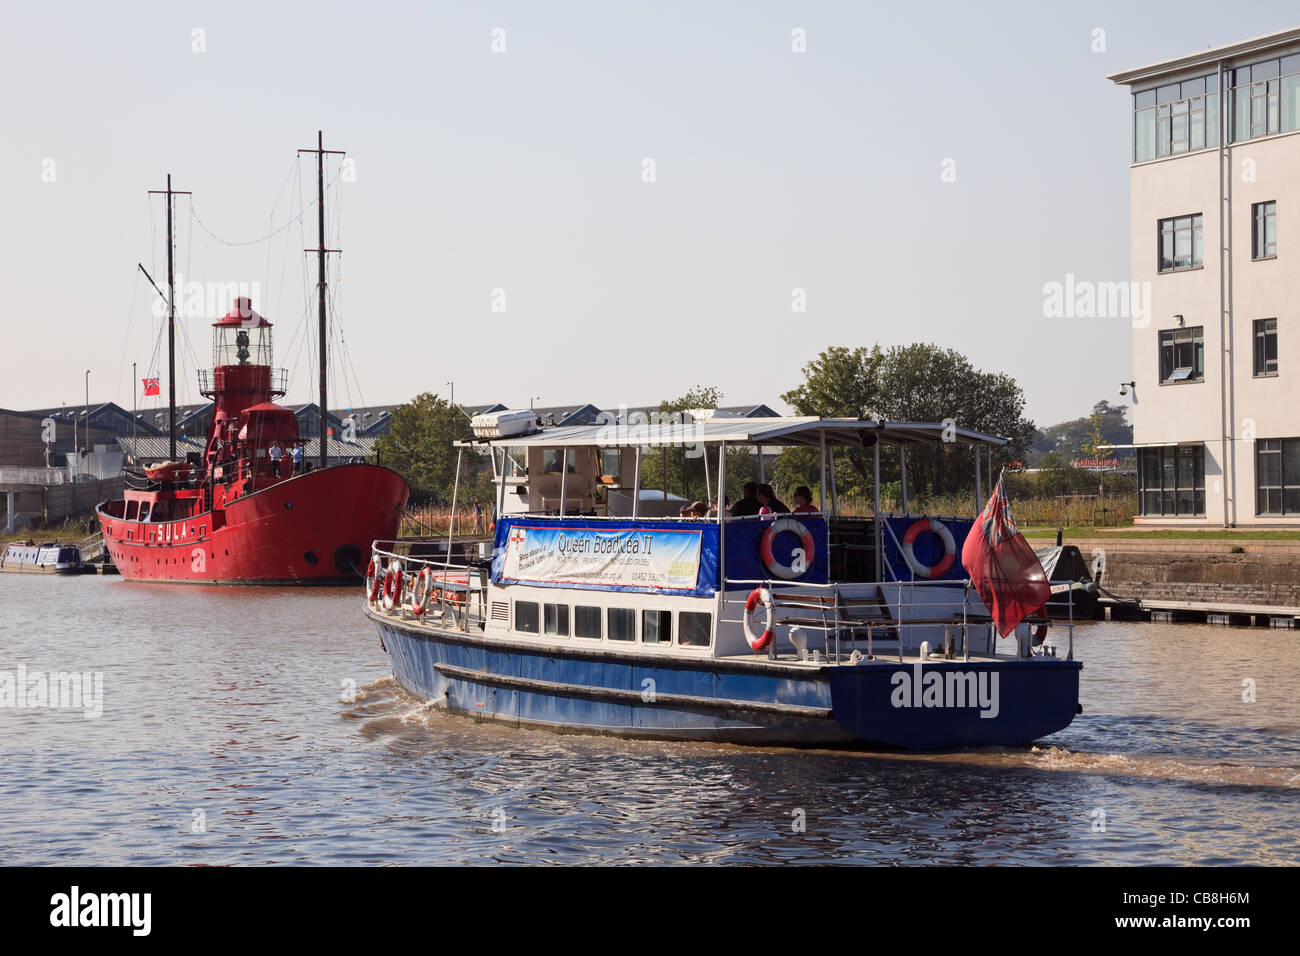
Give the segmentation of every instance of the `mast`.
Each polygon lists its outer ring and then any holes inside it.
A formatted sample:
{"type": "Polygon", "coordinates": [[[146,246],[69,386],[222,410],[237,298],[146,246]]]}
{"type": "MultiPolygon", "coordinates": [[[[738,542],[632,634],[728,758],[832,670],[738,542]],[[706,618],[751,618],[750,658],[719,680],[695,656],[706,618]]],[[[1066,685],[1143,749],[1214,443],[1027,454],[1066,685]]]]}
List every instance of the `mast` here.
{"type": "Polygon", "coordinates": [[[333,150],[326,151],[323,147],[323,132],[318,130],[318,145],[316,149],[299,149],[299,153],[313,153],[317,154],[318,176],[318,248],[305,252],[317,251],[318,260],[319,359],[320,363],[319,375],[320,449],[319,468],[327,468],[327,354],[326,253],[339,251],[325,248],[325,220],[323,163],[326,153],[343,155],[345,151],[333,150]]]}
{"type": "Polygon", "coordinates": [[[178,195],[192,195],[187,191],[173,191],[171,185],[171,173],[167,177],[167,187],[165,191],[151,190],[149,194],[162,194],[166,196],[167,219],[168,322],[169,370],[169,460],[176,460],[175,416],[176,410],[175,366],[175,350],[174,346],[175,320],[173,241],[173,196],[178,195]]]}

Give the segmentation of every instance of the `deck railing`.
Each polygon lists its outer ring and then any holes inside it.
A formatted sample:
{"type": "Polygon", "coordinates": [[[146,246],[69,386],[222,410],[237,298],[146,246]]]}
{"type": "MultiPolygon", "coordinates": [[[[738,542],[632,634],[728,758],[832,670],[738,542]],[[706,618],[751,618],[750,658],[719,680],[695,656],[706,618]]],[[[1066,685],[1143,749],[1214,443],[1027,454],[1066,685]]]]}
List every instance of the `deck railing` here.
{"type": "Polygon", "coordinates": [[[449,556],[414,556],[396,551],[397,541],[375,541],[372,549],[372,560],[378,584],[378,597],[373,600],[370,590],[366,595],[369,606],[379,612],[406,619],[425,621],[432,615],[444,626],[467,632],[471,624],[480,625],[487,620],[486,589],[482,567],[453,563],[449,556]],[[396,582],[400,571],[400,587],[396,582]]]}

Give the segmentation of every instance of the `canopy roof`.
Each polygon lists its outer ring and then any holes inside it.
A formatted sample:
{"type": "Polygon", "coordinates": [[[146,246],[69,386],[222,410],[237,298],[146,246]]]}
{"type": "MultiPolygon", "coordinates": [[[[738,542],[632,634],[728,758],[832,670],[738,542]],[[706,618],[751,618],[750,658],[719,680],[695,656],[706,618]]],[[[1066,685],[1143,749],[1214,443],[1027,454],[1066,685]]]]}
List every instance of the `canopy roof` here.
{"type": "Polygon", "coordinates": [[[270,322],[253,310],[250,297],[237,297],[230,311],[219,320],[213,323],[214,327],[268,328],[272,326],[270,322]]]}
{"type": "Polygon", "coordinates": [[[818,446],[824,433],[827,445],[869,447],[877,441],[897,445],[944,443],[945,438],[962,444],[993,447],[1006,445],[1008,439],[942,423],[906,422],[879,422],[868,420],[807,417],[715,419],[685,424],[635,424],[617,423],[553,428],[529,434],[486,441],[458,442],[463,445],[572,447],[667,446],[726,443],[774,446],[818,446]]]}

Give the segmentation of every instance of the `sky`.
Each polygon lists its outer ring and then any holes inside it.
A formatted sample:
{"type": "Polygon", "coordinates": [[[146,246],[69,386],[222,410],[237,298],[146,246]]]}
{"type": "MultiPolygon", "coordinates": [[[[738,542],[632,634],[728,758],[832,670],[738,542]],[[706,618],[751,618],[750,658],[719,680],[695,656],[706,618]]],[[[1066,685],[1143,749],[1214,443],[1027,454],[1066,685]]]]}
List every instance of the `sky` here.
{"type": "Polygon", "coordinates": [[[276,364],[290,369],[289,403],[315,400],[316,258],[315,157],[297,155],[322,129],[329,156],[326,204],[333,311],[331,409],[400,402],[429,390],[463,403],[640,405],[716,385],[725,404],[770,403],[802,381],[802,366],[827,347],[932,342],[1017,379],[1040,427],[1082,415],[1131,377],[1128,320],[1043,317],[1046,283],[1128,281],[1129,97],[1106,74],[1296,25],[1293,4],[1015,3],[913,5],[839,2],[218,3],[34,4],[0,2],[0,73],[6,92],[0,147],[0,269],[5,343],[0,361],[0,407],[23,409],[83,402],[88,370],[90,399],[132,407],[132,373],[163,376],[162,399],[137,399],[142,410],[166,402],[166,342],[159,301],[137,264],[165,288],[165,212],[157,188],[193,191],[176,199],[175,267],[193,307],[179,321],[177,401],[199,402],[194,371],[211,363],[211,324],[228,306],[226,291],[242,284],[275,327],[276,364]]]}

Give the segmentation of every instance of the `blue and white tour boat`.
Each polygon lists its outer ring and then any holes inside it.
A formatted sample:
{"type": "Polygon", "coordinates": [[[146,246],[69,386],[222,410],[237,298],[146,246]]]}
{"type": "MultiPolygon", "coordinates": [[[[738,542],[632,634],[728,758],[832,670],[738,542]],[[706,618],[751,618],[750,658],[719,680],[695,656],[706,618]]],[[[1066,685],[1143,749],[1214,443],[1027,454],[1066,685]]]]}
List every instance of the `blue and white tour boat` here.
{"type": "Polygon", "coordinates": [[[799,417],[748,419],[715,417],[668,424],[626,422],[536,430],[531,419],[475,421],[476,441],[462,443],[459,453],[491,457],[498,497],[495,535],[475,557],[461,541],[435,555],[409,542],[377,541],[367,577],[365,612],[377,627],[397,680],[411,694],[449,712],[515,725],[656,739],[821,745],[859,742],[913,749],[1025,744],[1066,728],[1078,711],[1080,664],[1073,656],[1073,619],[1031,618],[1005,639],[998,637],[959,560],[972,519],[907,513],[906,450],[946,442],[974,466],[981,499],[981,461],[1005,439],[935,423],[905,423],[799,417]],[[820,512],[680,517],[680,501],[644,488],[643,451],[668,446],[704,455],[711,494],[728,485],[728,450],[754,449],[759,481],[765,453],[800,445],[820,452],[820,512]],[[873,460],[877,489],[872,517],[839,513],[831,448],[856,448],[873,460]],[[880,455],[898,454],[902,463],[903,514],[880,512],[880,455]],[[1066,628],[1065,648],[1043,634],[1053,625],[1066,628]]]}

